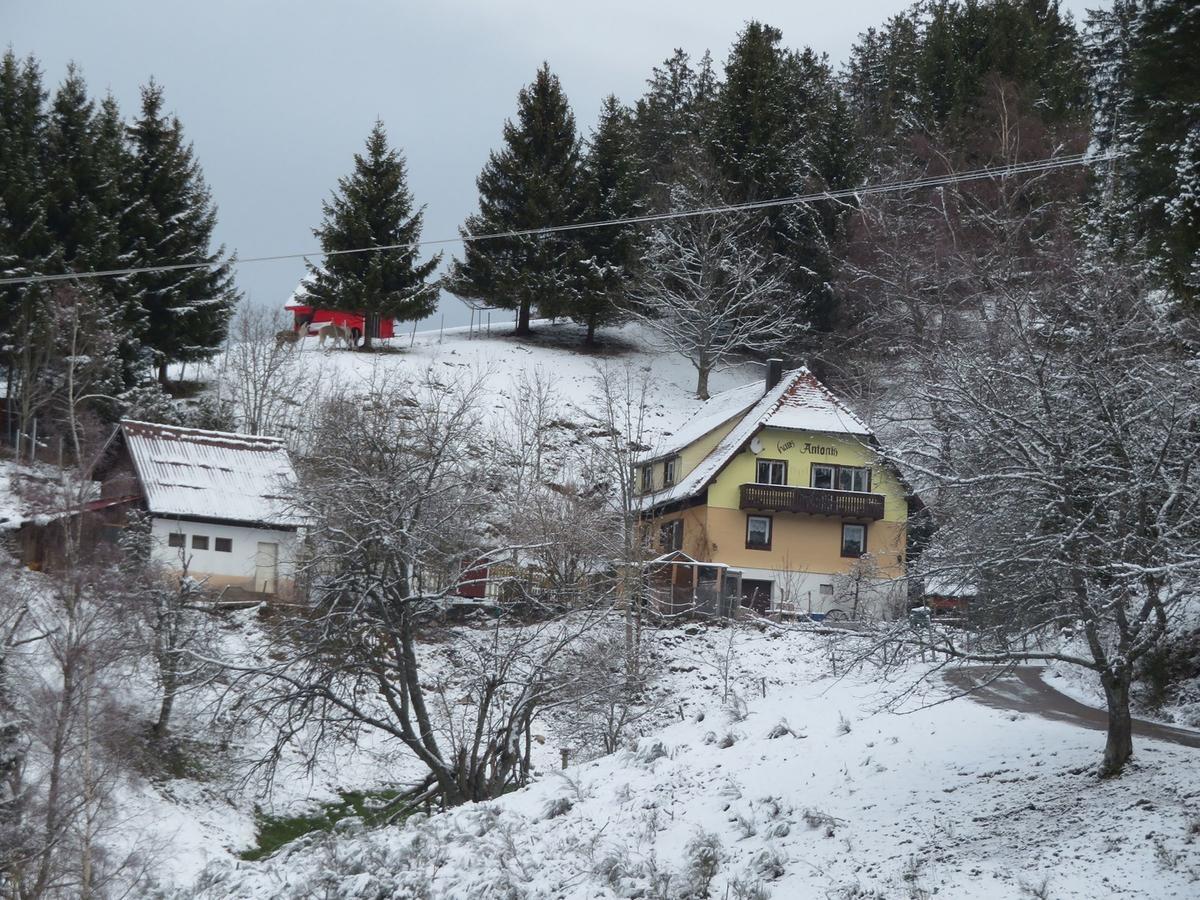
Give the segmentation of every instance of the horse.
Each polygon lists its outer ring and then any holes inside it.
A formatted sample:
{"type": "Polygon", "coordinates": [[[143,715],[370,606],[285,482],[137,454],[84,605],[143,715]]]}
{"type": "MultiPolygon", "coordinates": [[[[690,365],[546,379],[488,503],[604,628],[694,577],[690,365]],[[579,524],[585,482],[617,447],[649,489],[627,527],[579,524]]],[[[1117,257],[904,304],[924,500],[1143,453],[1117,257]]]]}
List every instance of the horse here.
{"type": "Polygon", "coordinates": [[[352,330],[349,326],[331,322],[321,326],[317,332],[319,340],[319,347],[324,348],[326,339],[331,337],[333,348],[337,347],[339,343],[344,342],[347,349],[354,349],[354,339],[352,330]]]}

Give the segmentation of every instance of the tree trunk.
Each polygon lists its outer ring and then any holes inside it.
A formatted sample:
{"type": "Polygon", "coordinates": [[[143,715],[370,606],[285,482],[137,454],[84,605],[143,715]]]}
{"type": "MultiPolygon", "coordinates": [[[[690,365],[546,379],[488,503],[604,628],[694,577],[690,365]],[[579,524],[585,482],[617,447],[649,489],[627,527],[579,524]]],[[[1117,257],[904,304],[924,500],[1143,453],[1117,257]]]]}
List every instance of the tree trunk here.
{"type": "Polygon", "coordinates": [[[60,696],[57,703],[55,729],[50,747],[50,760],[45,807],[45,816],[42,825],[42,845],[38,850],[38,861],[36,879],[31,896],[43,896],[52,876],[52,869],[60,837],[61,819],[64,813],[61,803],[62,779],[68,740],[69,721],[72,707],[75,701],[75,675],[73,664],[68,661],[62,671],[63,682],[60,696]]]}
{"type": "Polygon", "coordinates": [[[697,398],[703,400],[709,400],[709,395],[708,384],[710,372],[710,366],[702,364],[698,369],[698,378],[696,392],[697,398]]]}
{"type": "Polygon", "coordinates": [[[164,674],[163,694],[161,699],[159,716],[152,728],[152,736],[159,741],[167,735],[177,690],[177,683],[176,672],[169,671],[164,674]]]}
{"type": "Polygon", "coordinates": [[[594,317],[589,317],[587,324],[587,330],[585,340],[585,344],[588,346],[594,346],[595,342],[596,321],[594,317]]]}
{"type": "Polygon", "coordinates": [[[518,319],[515,334],[518,336],[526,336],[531,333],[530,324],[530,305],[529,301],[522,301],[518,310],[518,319]]]}
{"type": "Polygon", "coordinates": [[[167,367],[167,363],[165,359],[163,359],[158,362],[157,367],[158,372],[157,375],[159,383],[164,389],[168,386],[167,367]]]}
{"type": "Polygon", "coordinates": [[[1108,713],[1107,738],[1100,773],[1102,777],[1112,777],[1121,774],[1124,766],[1133,754],[1132,737],[1132,724],[1129,705],[1129,675],[1116,677],[1105,675],[1102,678],[1106,696],[1108,713]]]}
{"type": "Polygon", "coordinates": [[[363,352],[372,352],[372,337],[374,333],[376,317],[374,313],[366,312],[363,318],[363,342],[361,348],[363,352]]]}

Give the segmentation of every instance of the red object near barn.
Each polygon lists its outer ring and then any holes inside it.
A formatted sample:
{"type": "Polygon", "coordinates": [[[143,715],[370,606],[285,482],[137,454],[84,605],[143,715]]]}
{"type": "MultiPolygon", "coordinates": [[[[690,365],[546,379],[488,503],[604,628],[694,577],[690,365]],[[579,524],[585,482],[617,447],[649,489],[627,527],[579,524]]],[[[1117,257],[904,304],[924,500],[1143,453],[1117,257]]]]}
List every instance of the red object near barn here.
{"type": "MultiPolygon", "coordinates": [[[[346,326],[351,329],[356,344],[361,337],[364,329],[364,318],[363,314],[317,308],[304,304],[301,298],[294,295],[284,306],[294,317],[293,329],[303,336],[315,336],[322,325],[330,323],[346,326]]],[[[374,338],[391,338],[395,336],[394,321],[391,317],[376,317],[374,338]]]]}

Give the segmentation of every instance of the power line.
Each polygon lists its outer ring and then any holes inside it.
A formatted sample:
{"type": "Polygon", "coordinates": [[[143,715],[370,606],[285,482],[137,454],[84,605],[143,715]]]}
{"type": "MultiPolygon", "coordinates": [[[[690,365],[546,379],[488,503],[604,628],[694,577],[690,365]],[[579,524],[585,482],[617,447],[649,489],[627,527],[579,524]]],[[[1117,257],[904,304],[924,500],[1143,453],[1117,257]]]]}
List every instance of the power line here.
{"type": "Polygon", "coordinates": [[[474,243],[501,239],[540,236],[605,227],[647,224],[676,219],[750,211],[942,186],[991,178],[1042,172],[1081,165],[1092,165],[1122,157],[1124,153],[1110,152],[1093,156],[1083,153],[1049,158],[1001,167],[990,167],[956,173],[757,201],[578,223],[556,225],[396,244],[361,247],[326,252],[321,250],[231,259],[225,262],[188,262],[117,269],[0,278],[0,285],[31,284],[213,268],[227,264],[235,266],[256,263],[399,250],[408,250],[458,243],[474,243]]]}

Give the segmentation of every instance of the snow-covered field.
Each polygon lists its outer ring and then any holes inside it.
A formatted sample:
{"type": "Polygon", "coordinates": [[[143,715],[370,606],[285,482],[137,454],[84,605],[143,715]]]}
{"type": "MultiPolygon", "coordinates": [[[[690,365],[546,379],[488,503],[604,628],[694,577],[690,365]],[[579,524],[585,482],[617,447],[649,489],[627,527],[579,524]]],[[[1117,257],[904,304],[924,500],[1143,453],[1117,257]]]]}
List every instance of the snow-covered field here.
{"type": "MultiPolygon", "coordinates": [[[[1195,897],[1200,884],[1200,771],[1194,749],[1139,741],[1135,762],[1125,777],[1102,782],[1094,776],[1104,735],[1065,724],[991,710],[962,697],[948,702],[939,681],[925,684],[895,713],[884,707],[921,672],[910,669],[901,682],[885,683],[869,670],[834,679],[828,670],[826,637],[772,628],[728,631],[716,628],[651,632],[649,642],[667,660],[671,724],[638,741],[637,747],[559,772],[547,767],[532,786],[496,801],[411,820],[405,826],[368,831],[344,821],[336,834],[304,837],[263,863],[214,862],[199,879],[201,897],[690,897],[797,898],[810,897],[1195,897]],[[732,686],[746,710],[731,712],[720,668],[725,659],[732,661],[732,686]]],[[[547,727],[549,746],[570,740],[547,727]]]]}
{"type": "MultiPolygon", "coordinates": [[[[513,338],[511,324],[493,325],[490,333],[464,327],[422,332],[380,342],[382,353],[364,353],[329,347],[321,349],[316,338],[306,338],[295,349],[303,369],[322,391],[365,385],[382,373],[416,381],[428,370],[443,382],[482,380],[484,413],[495,422],[511,408],[521,382],[538,378],[550,386],[554,399],[567,417],[578,420],[580,412],[596,410],[597,379],[604,370],[633,390],[633,399],[645,401],[644,437],[650,445],[671,434],[703,405],[695,396],[696,372],[683,356],[661,350],[647,330],[636,323],[605,330],[599,347],[588,352],[583,346],[584,329],[572,323],[535,320],[530,338],[513,338]]],[[[748,363],[714,372],[709,380],[712,395],[763,378],[765,365],[748,363]]],[[[222,357],[201,371],[198,377],[209,379],[221,376],[222,357]]],[[[197,377],[195,370],[189,370],[189,377],[197,377]]]]}

